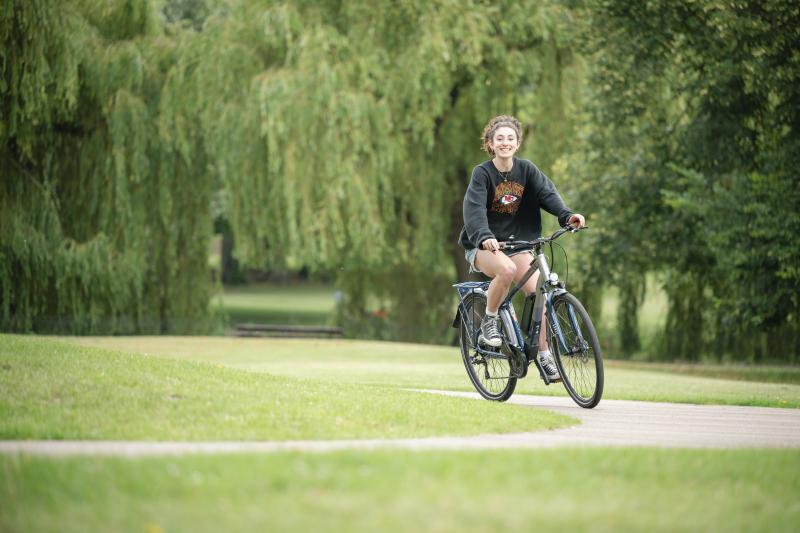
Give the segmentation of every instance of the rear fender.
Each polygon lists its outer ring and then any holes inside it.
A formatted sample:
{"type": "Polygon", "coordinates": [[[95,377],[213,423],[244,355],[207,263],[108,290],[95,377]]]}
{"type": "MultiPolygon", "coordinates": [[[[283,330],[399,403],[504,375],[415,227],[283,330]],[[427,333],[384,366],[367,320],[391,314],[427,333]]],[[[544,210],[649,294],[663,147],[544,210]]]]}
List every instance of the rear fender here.
{"type": "Polygon", "coordinates": [[[460,303],[455,314],[455,316],[452,325],[453,328],[458,328],[461,318],[461,306],[460,303]]]}
{"type": "Polygon", "coordinates": [[[452,324],[452,328],[458,328],[461,320],[462,314],[466,312],[464,308],[464,299],[470,294],[474,292],[485,293],[488,288],[489,282],[464,282],[453,285],[453,286],[457,291],[459,295],[459,302],[452,324]]]}

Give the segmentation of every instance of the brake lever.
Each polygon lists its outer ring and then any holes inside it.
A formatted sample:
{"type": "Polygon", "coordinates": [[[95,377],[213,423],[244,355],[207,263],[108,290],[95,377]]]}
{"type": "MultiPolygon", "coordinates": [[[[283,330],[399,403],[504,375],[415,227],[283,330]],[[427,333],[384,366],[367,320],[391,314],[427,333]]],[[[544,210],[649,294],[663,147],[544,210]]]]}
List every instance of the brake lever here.
{"type": "Polygon", "coordinates": [[[573,233],[589,228],[589,226],[575,227],[574,227],[570,224],[568,224],[564,226],[564,230],[565,229],[573,233]]]}

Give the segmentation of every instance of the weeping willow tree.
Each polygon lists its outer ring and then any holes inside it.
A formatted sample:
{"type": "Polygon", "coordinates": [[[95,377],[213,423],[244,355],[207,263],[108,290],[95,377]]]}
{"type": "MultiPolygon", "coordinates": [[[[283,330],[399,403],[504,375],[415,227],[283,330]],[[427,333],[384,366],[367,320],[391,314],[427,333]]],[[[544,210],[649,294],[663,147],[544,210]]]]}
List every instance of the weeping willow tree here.
{"type": "Polygon", "coordinates": [[[447,332],[451,284],[466,266],[456,244],[461,202],[471,166],[481,160],[478,138],[484,122],[495,113],[515,113],[539,135],[523,154],[550,165],[565,145],[569,132],[568,80],[574,73],[570,11],[554,2],[337,2],[185,1],[49,2],[9,2],[2,17],[3,69],[2,157],[10,164],[2,188],[1,302],[4,328],[86,332],[185,331],[207,327],[210,284],[205,254],[210,233],[212,203],[223,213],[236,239],[235,255],[245,265],[333,272],[344,295],[339,317],[352,333],[420,340],[441,339],[447,332]]]}
{"type": "Polygon", "coordinates": [[[188,113],[201,117],[207,152],[223,184],[226,212],[237,241],[237,258],[246,263],[334,271],[345,294],[340,317],[352,332],[422,340],[440,339],[447,331],[447,316],[452,305],[449,286],[465,264],[454,242],[461,225],[461,201],[471,166],[480,159],[478,138],[484,122],[493,114],[512,112],[531,124],[543,107],[545,88],[560,96],[560,78],[550,79],[543,60],[568,62],[569,11],[555,4],[508,2],[492,5],[481,2],[314,2],[271,3],[243,2],[208,18],[197,40],[184,50],[170,81],[175,84],[174,94],[197,94],[188,113]]]}
{"type": "Polygon", "coordinates": [[[164,87],[184,35],[166,32],[160,13],[148,1],[87,2],[34,1],[6,1],[0,9],[0,66],[2,70],[0,132],[0,156],[3,172],[0,188],[0,322],[5,330],[90,333],[194,331],[208,328],[210,284],[207,268],[207,245],[211,224],[209,208],[214,182],[208,171],[199,137],[177,137],[165,108],[164,87]]]}

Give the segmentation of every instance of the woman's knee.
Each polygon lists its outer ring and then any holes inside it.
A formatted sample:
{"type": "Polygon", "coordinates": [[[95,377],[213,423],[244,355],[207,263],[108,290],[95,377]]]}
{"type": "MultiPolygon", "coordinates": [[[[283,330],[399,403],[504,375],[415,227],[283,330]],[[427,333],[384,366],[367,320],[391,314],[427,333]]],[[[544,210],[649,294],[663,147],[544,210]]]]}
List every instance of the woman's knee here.
{"type": "Polygon", "coordinates": [[[513,281],[515,277],[517,270],[517,266],[513,262],[509,261],[503,264],[498,267],[496,277],[498,277],[505,282],[509,283],[513,281]]]}
{"type": "Polygon", "coordinates": [[[501,253],[495,254],[480,250],[475,259],[475,264],[481,272],[492,278],[497,278],[506,283],[512,282],[517,272],[517,267],[511,259],[501,253]]]}

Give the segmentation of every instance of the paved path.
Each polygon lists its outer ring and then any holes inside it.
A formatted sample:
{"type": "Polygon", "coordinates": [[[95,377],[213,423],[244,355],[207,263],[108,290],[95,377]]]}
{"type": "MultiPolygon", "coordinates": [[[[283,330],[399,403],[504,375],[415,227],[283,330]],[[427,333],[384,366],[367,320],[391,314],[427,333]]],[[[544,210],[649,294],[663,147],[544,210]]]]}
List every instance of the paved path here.
{"type": "MultiPolygon", "coordinates": [[[[580,409],[569,398],[516,395],[508,402],[517,404],[540,407],[580,419],[582,423],[573,427],[550,431],[496,435],[400,439],[379,439],[316,441],[250,442],[152,442],[130,441],[0,441],[0,453],[27,453],[41,455],[111,455],[132,456],[210,453],[300,451],[320,452],[341,450],[400,449],[424,450],[443,449],[530,448],[605,446],[630,446],[708,448],[762,447],[767,448],[800,448],[800,409],[699,405],[613,400],[604,400],[593,410],[580,409]]],[[[476,393],[429,391],[448,395],[478,398],[476,393]]]]}

